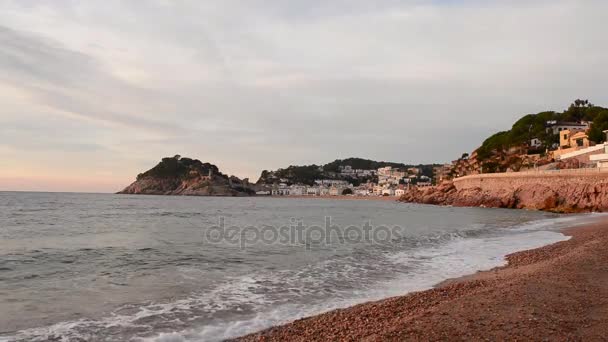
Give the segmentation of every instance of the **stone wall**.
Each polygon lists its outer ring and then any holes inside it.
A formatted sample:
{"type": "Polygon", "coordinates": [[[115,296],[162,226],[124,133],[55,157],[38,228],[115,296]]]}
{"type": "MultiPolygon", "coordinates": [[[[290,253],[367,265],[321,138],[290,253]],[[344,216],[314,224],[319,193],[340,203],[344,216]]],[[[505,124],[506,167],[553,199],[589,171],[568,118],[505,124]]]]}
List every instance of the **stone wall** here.
{"type": "Polygon", "coordinates": [[[496,189],[509,190],[515,190],[523,186],[540,185],[551,187],[565,183],[571,185],[575,184],[582,185],[608,183],[608,169],[592,169],[570,170],[528,172],[487,174],[466,176],[452,180],[457,190],[462,190],[474,188],[491,191],[496,189]]]}

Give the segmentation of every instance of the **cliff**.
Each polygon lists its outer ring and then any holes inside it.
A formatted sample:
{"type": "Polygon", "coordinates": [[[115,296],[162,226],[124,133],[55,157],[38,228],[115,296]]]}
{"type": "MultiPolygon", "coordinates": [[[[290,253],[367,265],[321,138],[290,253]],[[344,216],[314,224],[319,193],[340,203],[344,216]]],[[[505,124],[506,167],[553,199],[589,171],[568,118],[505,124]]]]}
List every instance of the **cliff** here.
{"type": "Polygon", "coordinates": [[[254,194],[247,180],[241,180],[233,176],[229,177],[221,173],[215,165],[188,158],[182,158],[178,154],[175,157],[163,158],[161,162],[153,168],[145,172],[138,175],[136,181],[118,193],[121,194],[175,195],[191,196],[245,196],[254,194]]]}
{"type": "Polygon", "coordinates": [[[445,182],[437,186],[425,188],[410,188],[399,200],[405,202],[442,205],[528,209],[561,212],[601,212],[608,211],[608,172],[600,172],[595,169],[586,170],[569,170],[562,172],[533,172],[511,173],[476,175],[458,178],[451,182],[445,182]]]}

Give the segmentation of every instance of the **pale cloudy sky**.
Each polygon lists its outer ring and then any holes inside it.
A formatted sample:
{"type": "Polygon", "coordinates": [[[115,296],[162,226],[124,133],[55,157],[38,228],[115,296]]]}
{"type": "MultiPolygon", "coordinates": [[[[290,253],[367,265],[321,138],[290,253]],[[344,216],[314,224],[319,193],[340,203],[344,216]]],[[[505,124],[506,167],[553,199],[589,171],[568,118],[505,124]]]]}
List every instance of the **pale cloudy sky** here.
{"type": "Polygon", "coordinates": [[[488,134],[508,128],[518,116],[547,109],[562,110],[575,98],[584,97],[599,105],[608,105],[608,1],[527,0],[523,1],[428,1],[212,0],[154,1],[0,0],[0,190],[100,191],[114,192],[129,184],[138,173],[155,165],[161,157],[179,154],[215,163],[226,173],[256,179],[262,169],[274,169],[292,164],[319,163],[352,156],[415,163],[448,161],[476,147],[488,134]]]}

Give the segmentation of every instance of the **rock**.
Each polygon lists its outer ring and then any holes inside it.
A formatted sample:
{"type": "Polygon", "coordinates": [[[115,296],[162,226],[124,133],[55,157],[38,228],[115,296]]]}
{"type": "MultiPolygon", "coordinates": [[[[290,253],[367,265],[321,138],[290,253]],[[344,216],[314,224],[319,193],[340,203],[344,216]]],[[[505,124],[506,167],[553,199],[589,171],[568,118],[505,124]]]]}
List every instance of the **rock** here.
{"type": "Polygon", "coordinates": [[[556,178],[554,182],[547,182],[540,184],[532,180],[522,183],[518,186],[489,186],[487,178],[481,186],[471,186],[458,190],[453,182],[445,182],[437,186],[420,189],[414,187],[407,190],[399,201],[406,202],[439,205],[449,205],[469,207],[486,207],[527,209],[560,212],[583,212],[608,211],[608,181],[599,183],[596,178],[591,177],[587,178],[579,177],[576,182],[571,182],[566,178],[556,178]]]}
{"type": "Polygon", "coordinates": [[[178,155],[171,158],[165,158],[157,165],[153,168],[139,175],[136,181],[122,190],[119,194],[175,195],[190,196],[244,196],[254,194],[247,181],[243,181],[233,176],[229,177],[221,173],[215,165],[188,158],[182,158],[178,155]]]}

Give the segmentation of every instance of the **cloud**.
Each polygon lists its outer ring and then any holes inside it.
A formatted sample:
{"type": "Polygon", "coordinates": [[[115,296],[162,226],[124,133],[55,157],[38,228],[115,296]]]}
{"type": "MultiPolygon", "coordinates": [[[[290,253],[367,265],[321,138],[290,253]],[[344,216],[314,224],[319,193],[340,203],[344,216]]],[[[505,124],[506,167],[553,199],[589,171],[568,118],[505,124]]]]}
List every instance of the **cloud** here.
{"type": "MultiPolygon", "coordinates": [[[[82,157],[101,160],[95,167],[116,167],[127,184],[142,165],[154,164],[161,157],[177,153],[215,162],[228,173],[256,178],[260,171],[298,163],[323,163],[337,158],[355,156],[407,162],[444,162],[474,148],[490,133],[508,128],[520,115],[545,110],[561,110],[577,97],[584,97],[599,105],[608,105],[604,84],[608,74],[608,48],[603,43],[608,24],[604,19],[608,4],[602,1],[391,1],[223,1],[219,3],[195,1],[164,1],[130,2],[109,0],[104,2],[44,1],[7,1],[0,5],[0,87],[15,89],[20,99],[0,99],[3,115],[27,121],[41,120],[45,128],[67,133],[66,122],[77,121],[79,133],[68,143],[82,146],[82,157]],[[98,145],[99,152],[84,151],[98,145]]],[[[40,141],[48,141],[48,153],[60,157],[64,140],[42,135],[40,141]]],[[[13,131],[11,147],[27,140],[28,131],[17,125],[13,131]]]]}
{"type": "Polygon", "coordinates": [[[0,43],[3,47],[0,51],[0,69],[4,71],[3,81],[28,93],[36,101],[59,111],[86,119],[127,126],[134,128],[151,130],[155,132],[169,131],[178,132],[181,128],[175,124],[127,112],[127,108],[120,108],[128,105],[125,101],[128,96],[135,99],[148,97],[153,98],[153,94],[128,85],[112,77],[94,57],[66,48],[56,41],[40,35],[30,34],[0,26],[0,43]],[[111,100],[119,100],[121,105],[112,105],[111,100]]]}

